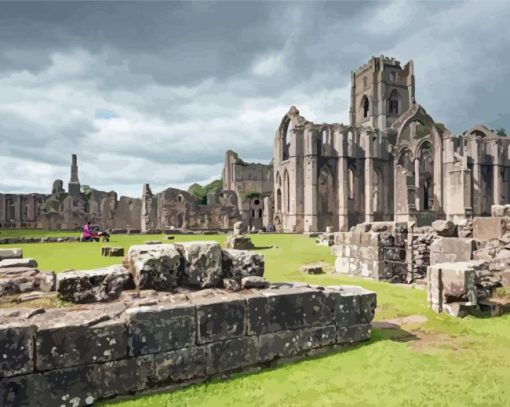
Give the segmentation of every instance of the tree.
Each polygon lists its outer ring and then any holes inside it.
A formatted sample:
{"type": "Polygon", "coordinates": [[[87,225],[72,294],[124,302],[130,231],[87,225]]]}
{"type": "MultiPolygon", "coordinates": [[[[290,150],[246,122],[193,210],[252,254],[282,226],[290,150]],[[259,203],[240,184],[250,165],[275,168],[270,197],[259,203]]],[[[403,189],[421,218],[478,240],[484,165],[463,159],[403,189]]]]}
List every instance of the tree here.
{"type": "Polygon", "coordinates": [[[207,204],[207,194],[210,192],[217,192],[222,190],[223,184],[222,179],[217,179],[208,184],[204,186],[197,183],[192,184],[188,189],[188,191],[194,198],[197,203],[203,205],[207,204]]]}
{"type": "Polygon", "coordinates": [[[496,133],[497,135],[503,137],[507,137],[506,130],[503,128],[501,128],[496,131],[496,133]]]}

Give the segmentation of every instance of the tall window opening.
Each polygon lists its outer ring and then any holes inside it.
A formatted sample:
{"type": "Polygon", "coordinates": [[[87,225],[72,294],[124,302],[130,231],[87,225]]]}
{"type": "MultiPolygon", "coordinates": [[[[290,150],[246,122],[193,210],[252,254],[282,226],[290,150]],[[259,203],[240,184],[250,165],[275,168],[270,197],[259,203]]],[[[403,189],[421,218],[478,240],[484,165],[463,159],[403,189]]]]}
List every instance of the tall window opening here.
{"type": "Polygon", "coordinates": [[[399,112],[399,96],[397,91],[393,90],[390,95],[389,99],[388,100],[388,113],[391,114],[397,115],[399,112]]]}
{"type": "Polygon", "coordinates": [[[363,99],[362,103],[363,111],[363,118],[367,118],[369,113],[369,101],[367,96],[364,96],[363,99]]]}

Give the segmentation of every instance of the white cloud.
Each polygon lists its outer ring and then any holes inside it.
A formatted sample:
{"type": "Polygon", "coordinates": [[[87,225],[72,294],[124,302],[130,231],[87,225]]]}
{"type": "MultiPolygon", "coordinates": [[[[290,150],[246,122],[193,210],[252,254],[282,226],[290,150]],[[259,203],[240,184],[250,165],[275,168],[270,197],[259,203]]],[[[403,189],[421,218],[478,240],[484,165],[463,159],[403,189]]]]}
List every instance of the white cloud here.
{"type": "Polygon", "coordinates": [[[252,70],[255,75],[267,77],[276,75],[284,73],[286,70],[284,54],[280,53],[272,53],[274,54],[265,55],[258,58],[253,67],[252,70]]]}

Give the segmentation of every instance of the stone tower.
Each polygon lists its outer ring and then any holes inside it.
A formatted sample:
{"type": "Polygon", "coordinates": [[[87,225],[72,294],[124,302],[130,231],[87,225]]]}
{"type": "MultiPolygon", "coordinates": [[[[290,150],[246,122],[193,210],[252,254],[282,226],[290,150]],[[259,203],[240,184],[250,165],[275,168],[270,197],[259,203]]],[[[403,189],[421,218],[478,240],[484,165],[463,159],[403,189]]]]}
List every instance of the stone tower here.
{"type": "Polygon", "coordinates": [[[402,69],[399,61],[382,56],[372,57],[368,63],[351,73],[351,97],[350,120],[351,126],[368,126],[372,128],[377,128],[384,131],[410,107],[414,100],[415,94],[415,87],[413,62],[409,61],[402,69]]]}
{"type": "Polygon", "coordinates": [[[72,154],[71,176],[70,181],[68,185],[68,191],[71,196],[79,196],[80,194],[80,184],[78,176],[77,158],[76,154],[72,154]]]}

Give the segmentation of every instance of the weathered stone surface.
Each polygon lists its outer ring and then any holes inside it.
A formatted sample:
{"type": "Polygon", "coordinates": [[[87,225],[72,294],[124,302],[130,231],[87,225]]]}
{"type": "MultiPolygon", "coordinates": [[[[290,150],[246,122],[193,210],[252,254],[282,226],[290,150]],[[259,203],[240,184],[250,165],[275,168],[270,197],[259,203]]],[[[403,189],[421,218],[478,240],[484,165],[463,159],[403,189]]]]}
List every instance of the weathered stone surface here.
{"type": "Polygon", "coordinates": [[[448,220],[437,220],[433,222],[432,223],[432,228],[436,231],[439,236],[446,237],[452,237],[456,236],[456,226],[452,221],[448,220]]]}
{"type": "Polygon", "coordinates": [[[310,264],[308,265],[302,266],[300,269],[302,273],[309,274],[315,275],[316,274],[321,274],[324,272],[322,266],[318,264],[310,264]]]}
{"type": "Polygon", "coordinates": [[[473,239],[459,238],[452,237],[450,238],[440,238],[434,241],[430,246],[430,264],[447,263],[451,262],[468,261],[472,259],[475,248],[475,243],[473,239]]]}
{"type": "Polygon", "coordinates": [[[493,217],[489,218],[485,217],[476,217],[473,221],[473,238],[477,240],[486,240],[499,239],[505,234],[506,230],[506,223],[505,218],[501,217],[493,217]]]}
{"type": "Polygon", "coordinates": [[[337,328],[337,343],[350,343],[350,344],[370,339],[371,329],[371,325],[367,323],[368,324],[362,324],[345,327],[341,327],[337,328]]]}
{"type": "Polygon", "coordinates": [[[241,337],[213,343],[207,345],[207,366],[206,371],[208,375],[215,374],[221,372],[226,372],[249,366],[254,365],[258,362],[259,356],[258,337],[241,337]]]}
{"type": "Polygon", "coordinates": [[[0,260],[0,268],[23,267],[36,268],[38,265],[36,260],[28,258],[6,258],[8,259],[0,260]]]}
{"type": "Polygon", "coordinates": [[[101,248],[101,255],[107,257],[120,257],[124,256],[124,248],[122,247],[117,247],[105,246],[101,248]]]}
{"type": "Polygon", "coordinates": [[[193,286],[201,288],[219,287],[222,281],[223,276],[222,263],[222,254],[221,247],[218,242],[200,241],[179,243],[175,245],[179,251],[184,259],[184,270],[182,278],[184,285],[193,286]]]}
{"type": "Polygon", "coordinates": [[[246,276],[248,277],[243,277],[241,280],[241,285],[243,289],[258,288],[260,289],[269,287],[269,282],[262,277],[256,276],[246,276]]]}
{"type": "Polygon", "coordinates": [[[150,383],[154,375],[154,357],[151,355],[146,355],[133,358],[131,358],[95,365],[92,371],[92,378],[97,394],[102,398],[112,397],[118,395],[123,395],[148,389],[150,383]]]}
{"type": "Polygon", "coordinates": [[[0,248],[0,260],[9,259],[19,259],[23,258],[23,250],[20,248],[0,248]]]}
{"type": "Polygon", "coordinates": [[[239,281],[232,279],[223,279],[223,284],[224,288],[230,291],[235,292],[239,291],[242,289],[241,284],[239,281]]]}
{"type": "Polygon", "coordinates": [[[152,289],[164,291],[171,290],[178,286],[181,278],[181,265],[183,261],[181,254],[174,245],[170,244],[158,245],[146,245],[132,246],[129,250],[128,257],[135,285],[140,289],[152,289]]]}
{"type": "Polygon", "coordinates": [[[267,362],[279,358],[290,357],[298,354],[302,349],[302,335],[300,330],[284,330],[259,336],[260,348],[259,358],[261,362],[267,362]]]}
{"type": "Polygon", "coordinates": [[[247,236],[239,235],[234,235],[227,236],[227,240],[225,241],[225,245],[228,249],[243,250],[251,250],[255,247],[251,240],[251,238],[247,236]]]}
{"type": "MultiPolygon", "coordinates": [[[[36,366],[39,371],[50,370],[84,364],[104,362],[127,357],[127,330],[125,325],[119,321],[106,321],[93,326],[81,325],[72,325],[72,320],[66,321],[66,326],[54,326],[54,321],[50,319],[37,331],[35,344],[36,354],[36,366]]],[[[70,313],[67,318],[73,315],[70,313]]]]}
{"type": "Polygon", "coordinates": [[[71,271],[58,274],[57,279],[57,290],[60,297],[65,300],[76,303],[86,303],[108,301],[118,298],[123,289],[132,285],[132,278],[130,272],[121,266],[112,266],[107,268],[81,271],[71,271]]]}
{"type": "Polygon", "coordinates": [[[0,269],[0,296],[6,295],[16,294],[33,291],[42,291],[47,292],[55,290],[56,277],[54,272],[41,272],[37,269],[25,267],[13,267],[0,269]]]}
{"type": "Polygon", "coordinates": [[[197,324],[197,343],[202,344],[222,340],[245,335],[245,327],[246,303],[244,299],[235,294],[229,294],[208,296],[199,293],[191,298],[196,308],[197,324]]]}
{"type": "Polygon", "coordinates": [[[154,374],[156,382],[161,385],[168,385],[195,378],[205,377],[206,371],[206,351],[205,347],[191,347],[154,355],[154,374]]]}
{"type": "Polygon", "coordinates": [[[34,368],[33,349],[33,337],[35,333],[35,326],[24,326],[20,323],[16,324],[0,324],[0,378],[19,374],[23,374],[32,372],[34,368]]]}
{"type": "Polygon", "coordinates": [[[222,261],[223,271],[226,278],[230,278],[240,282],[242,278],[249,276],[257,276],[262,277],[264,274],[264,266],[265,268],[264,256],[259,254],[244,250],[236,250],[230,249],[228,250],[223,250],[222,255],[222,261]]]}
{"type": "Polygon", "coordinates": [[[143,306],[129,309],[125,312],[127,319],[129,351],[131,356],[163,352],[186,347],[195,343],[196,331],[195,308],[190,304],[182,304],[178,305],[169,305],[143,306]]]}

